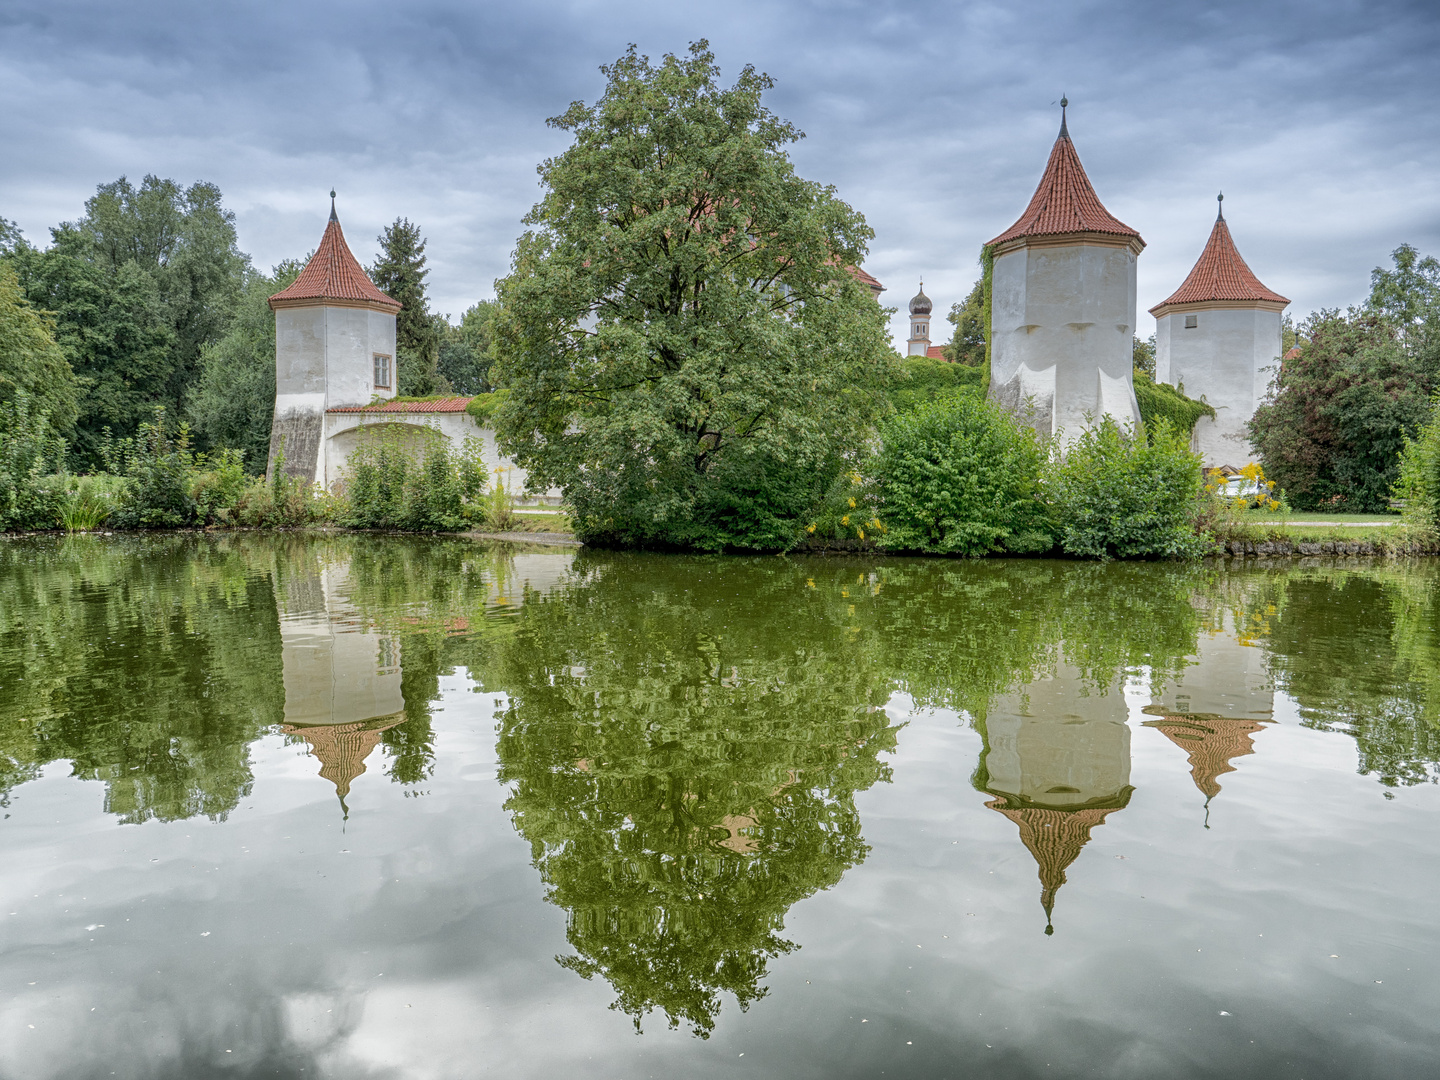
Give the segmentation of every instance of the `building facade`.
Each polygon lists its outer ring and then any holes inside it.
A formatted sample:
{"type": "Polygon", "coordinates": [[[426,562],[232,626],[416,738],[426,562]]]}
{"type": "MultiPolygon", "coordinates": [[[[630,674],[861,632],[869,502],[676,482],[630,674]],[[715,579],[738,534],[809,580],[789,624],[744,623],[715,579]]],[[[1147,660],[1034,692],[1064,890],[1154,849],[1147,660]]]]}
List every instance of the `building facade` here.
{"type": "Polygon", "coordinates": [[[1110,214],[1100,202],[1077,154],[1062,110],[1062,124],[1043,177],[1028,207],[1013,225],[988,243],[992,253],[991,368],[990,397],[1044,436],[1072,437],[1107,415],[1128,428],[1141,423],[1133,382],[1133,341],[1136,325],[1136,261],[1145,244],[1139,233],[1110,214]]]}
{"type": "Polygon", "coordinates": [[[1177,291],[1150,311],[1156,320],[1156,380],[1179,387],[1187,396],[1207,403],[1216,410],[1216,417],[1200,417],[1192,433],[1192,449],[1200,454],[1206,468],[1241,467],[1252,459],[1248,425],[1269,384],[1272,370],[1281,356],[1283,311],[1290,301],[1264,285],[1249,268],[1235,246],[1223,214],[1223,201],[1209,239],[1191,272],[1177,291]]]}

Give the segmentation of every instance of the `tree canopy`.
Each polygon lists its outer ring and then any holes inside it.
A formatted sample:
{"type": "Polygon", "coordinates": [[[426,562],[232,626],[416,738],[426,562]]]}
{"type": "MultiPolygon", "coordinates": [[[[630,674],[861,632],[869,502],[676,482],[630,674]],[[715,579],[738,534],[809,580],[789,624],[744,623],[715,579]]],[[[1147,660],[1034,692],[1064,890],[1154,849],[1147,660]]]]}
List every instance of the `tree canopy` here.
{"type": "Polygon", "coordinates": [[[712,52],[702,40],[684,58],[667,54],[657,66],[631,48],[604,72],[607,89],[595,105],[577,102],[550,124],[575,135],[571,146],[539,167],[545,195],[526,217],[511,274],[498,284],[495,383],[511,391],[496,420],[502,443],[538,484],[564,488],[580,533],[592,541],[781,548],[792,542],[797,518],[836,473],[846,451],[859,445],[880,396],[866,391],[879,382],[891,357],[882,309],[846,269],[861,264],[872,233],[861,216],[826,187],[798,177],[784,148],[803,134],[761,104],[773,81],[747,66],[732,87],[721,88],[712,52]]]}
{"type": "Polygon", "coordinates": [[[419,226],[399,217],[378,238],[382,250],[369,274],[377,287],[403,306],[396,318],[398,394],[409,396],[421,396],[448,390],[449,386],[438,370],[442,332],[436,317],[429,310],[425,279],[427,275],[425,251],[426,243],[419,226]]]}
{"type": "Polygon", "coordinates": [[[986,359],[986,319],[984,302],[985,281],[979,280],[963,302],[952,305],[947,320],[955,327],[951,339],[944,349],[947,360],[969,366],[981,366],[986,359]]]}
{"type": "Polygon", "coordinates": [[[10,267],[0,264],[0,403],[12,401],[21,391],[28,396],[31,409],[48,415],[50,423],[62,434],[74,426],[81,387],[64,353],[55,340],[53,319],[30,304],[23,292],[16,274],[10,267]]]}

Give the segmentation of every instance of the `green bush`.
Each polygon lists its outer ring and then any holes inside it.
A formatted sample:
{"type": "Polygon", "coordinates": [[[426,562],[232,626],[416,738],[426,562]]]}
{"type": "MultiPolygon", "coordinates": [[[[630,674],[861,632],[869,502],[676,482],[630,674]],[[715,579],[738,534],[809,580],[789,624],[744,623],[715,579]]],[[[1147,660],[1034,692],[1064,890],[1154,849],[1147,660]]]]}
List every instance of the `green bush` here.
{"type": "MultiPolygon", "coordinates": [[[[1153,434],[1162,421],[1167,422],[1176,430],[1189,436],[1198,420],[1203,416],[1216,417],[1215,409],[1207,403],[1188,398],[1181,390],[1164,383],[1156,383],[1151,375],[1137,367],[1134,372],[1134,385],[1137,401],[1146,431],[1153,434]]],[[[1153,342],[1150,362],[1153,368],[1153,342]]]]}
{"type": "Polygon", "coordinates": [[[74,475],[64,477],[59,516],[61,526],[69,532],[91,531],[105,524],[114,513],[125,485],[122,479],[104,474],[74,475]]]}
{"type": "Polygon", "coordinates": [[[896,375],[889,389],[887,396],[897,412],[906,412],[922,404],[958,394],[982,396],[986,368],[927,357],[907,356],[898,363],[896,375]]]}
{"type": "Polygon", "coordinates": [[[1406,440],[1401,455],[1398,480],[1395,486],[1395,495],[1404,501],[1402,517],[1406,524],[1432,534],[1440,531],[1440,395],[1431,406],[1431,416],[1416,438],[1406,440]]]}
{"type": "Polygon", "coordinates": [[[58,523],[63,488],[60,478],[54,475],[62,470],[67,444],[54,431],[47,413],[35,410],[27,393],[19,389],[9,401],[0,401],[0,531],[54,528],[58,523]]]}
{"type": "Polygon", "coordinates": [[[1017,423],[999,407],[970,395],[952,395],[890,418],[881,427],[882,448],[875,463],[880,518],[885,528],[877,543],[886,549],[951,554],[978,555],[1001,550],[1021,552],[1048,549],[1052,543],[1046,509],[1040,497],[1045,450],[1031,429],[1017,423]]]}
{"type": "Polygon", "coordinates": [[[1061,548],[1068,554],[1094,558],[1171,557],[1202,555],[1208,543],[1195,528],[1203,490],[1200,458],[1188,450],[1188,436],[1161,419],[1151,436],[1122,429],[1107,415],[1100,423],[1082,433],[1060,456],[1058,446],[1052,458],[1047,485],[1061,548]]]}
{"type": "Polygon", "coordinates": [[[418,449],[406,445],[404,431],[372,428],[349,458],[345,495],[347,506],[342,522],[350,527],[415,531],[452,531],[463,529],[483,512],[480,502],[485,490],[485,475],[477,442],[468,439],[460,451],[453,451],[445,437],[429,432],[418,449]]]}

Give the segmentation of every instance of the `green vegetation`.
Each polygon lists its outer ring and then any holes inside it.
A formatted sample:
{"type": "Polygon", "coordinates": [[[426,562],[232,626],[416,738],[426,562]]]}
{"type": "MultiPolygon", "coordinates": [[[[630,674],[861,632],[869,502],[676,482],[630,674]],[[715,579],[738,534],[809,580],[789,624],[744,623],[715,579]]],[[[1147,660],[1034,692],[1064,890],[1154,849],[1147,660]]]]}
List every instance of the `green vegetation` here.
{"type": "Polygon", "coordinates": [[[483,514],[481,500],[486,490],[486,476],[478,448],[471,439],[457,452],[452,450],[446,437],[427,430],[420,446],[406,445],[412,435],[386,425],[366,429],[365,436],[349,458],[342,523],[356,528],[393,529],[422,532],[459,530],[483,514]]]}
{"type": "Polygon", "coordinates": [[[1047,453],[1030,428],[1016,424],[996,406],[967,393],[928,403],[887,420],[881,427],[882,448],[874,464],[880,518],[885,526],[877,543],[886,549],[944,554],[979,555],[1002,550],[1023,552],[1049,549],[1052,536],[1040,487],[1047,453]]]}
{"type": "Polygon", "coordinates": [[[1434,536],[1440,533],[1440,394],[1431,405],[1431,415],[1415,439],[1407,439],[1401,457],[1396,493],[1404,502],[1403,518],[1406,524],[1428,535],[1434,536]]]}
{"type": "MultiPolygon", "coordinates": [[[[1163,423],[1172,431],[1182,433],[1188,438],[1198,420],[1203,416],[1215,417],[1215,410],[1206,403],[1190,399],[1180,390],[1167,384],[1154,382],[1151,374],[1147,374],[1137,366],[1134,373],[1134,384],[1137,401],[1146,431],[1155,434],[1163,423]]],[[[1153,372],[1153,352],[1150,364],[1153,372]]]]}
{"type": "Polygon", "coordinates": [[[1367,304],[1347,311],[1318,311],[1299,327],[1298,354],[1281,363],[1267,397],[1251,421],[1252,438],[1266,470],[1298,510],[1318,510],[1324,508],[1362,512],[1384,510],[1400,472],[1400,456],[1407,439],[1413,439],[1429,417],[1431,397],[1440,386],[1440,260],[1422,257],[1406,244],[1393,253],[1394,269],[1375,269],[1367,304]]]}
{"type": "Polygon", "coordinates": [[[430,313],[426,293],[425,240],[418,225],[398,217],[378,238],[382,250],[376,262],[369,270],[369,275],[378,289],[403,305],[396,318],[397,390],[401,395],[424,396],[447,392],[452,388],[439,371],[441,345],[449,325],[430,313]]]}
{"type": "Polygon", "coordinates": [[[437,368],[439,373],[459,395],[475,395],[489,393],[495,389],[490,380],[492,329],[495,307],[493,301],[480,301],[465,312],[459,325],[453,326],[443,319],[437,323],[441,336],[437,368]]]}
{"type": "Polygon", "coordinates": [[[578,535],[595,544],[781,549],[793,545],[808,514],[866,442],[891,357],[882,309],[845,269],[861,264],[872,230],[832,190],[798,177],[784,148],[801,134],[762,105],[772,80],[747,67],[732,88],[719,87],[713,56],[702,41],[685,58],[668,55],[656,67],[632,49],[608,68],[606,93],[591,107],[578,102],[550,124],[574,134],[572,145],[540,167],[545,196],[527,215],[510,276],[498,283],[495,380],[511,393],[495,417],[501,444],[537,485],[563,488],[578,535]]]}
{"type": "Polygon", "coordinates": [[[984,369],[940,359],[914,356],[900,358],[888,391],[889,402],[897,412],[903,413],[929,402],[950,397],[957,393],[980,397],[984,392],[984,369]]]}
{"type": "Polygon", "coordinates": [[[986,319],[987,282],[984,278],[976,283],[963,302],[953,305],[946,319],[954,326],[952,338],[943,350],[946,359],[954,363],[982,370],[986,365],[987,324],[986,319]]]}
{"type": "Polygon", "coordinates": [[[55,340],[53,319],[40,312],[26,299],[14,270],[0,262],[0,403],[12,402],[21,394],[28,397],[31,409],[45,414],[58,433],[72,431],[78,412],[77,406],[81,387],[64,353],[55,340]]]}

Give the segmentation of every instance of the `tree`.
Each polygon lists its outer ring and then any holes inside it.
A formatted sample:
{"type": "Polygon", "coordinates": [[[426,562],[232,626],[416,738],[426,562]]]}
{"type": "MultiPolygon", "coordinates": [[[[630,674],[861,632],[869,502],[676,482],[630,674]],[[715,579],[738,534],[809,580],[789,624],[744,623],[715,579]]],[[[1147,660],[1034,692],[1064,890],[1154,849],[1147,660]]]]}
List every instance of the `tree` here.
{"type": "Polygon", "coordinates": [[[77,402],[81,387],[63,351],[55,341],[53,319],[33,307],[26,298],[13,269],[0,263],[0,403],[13,401],[21,391],[28,396],[31,410],[48,415],[49,421],[59,433],[72,430],[77,414],[77,402]]]}
{"type": "Polygon", "coordinates": [[[784,147],[802,134],[761,104],[773,81],[747,66],[733,87],[722,90],[707,42],[653,66],[632,47],[615,64],[601,68],[608,85],[595,106],[577,102],[549,124],[575,134],[571,147],[538,167],[547,194],[527,215],[510,276],[498,283],[495,383],[511,393],[496,415],[501,439],[536,484],[563,487],[580,533],[593,542],[772,548],[793,544],[799,519],[863,442],[890,356],[883,311],[845,268],[859,265],[873,231],[832,189],[797,177],[784,147]]]}
{"type": "Polygon", "coordinates": [[[985,360],[986,333],[984,303],[984,280],[977,281],[964,302],[953,305],[946,319],[955,327],[951,340],[944,348],[944,354],[948,360],[970,366],[981,366],[985,360]]]}
{"type": "Polygon", "coordinates": [[[164,404],[177,409],[197,372],[202,346],[218,339],[227,327],[242,291],[249,260],[237,247],[233,212],[223,209],[218,186],[201,181],[184,190],[172,180],[147,175],[137,189],[125,177],[97,187],[97,194],[86,202],[86,215],[79,221],[63,227],[70,252],[112,273],[132,263],[153,280],[162,310],[174,336],[172,362],[164,404]]]}
{"type": "Polygon", "coordinates": [[[1149,379],[1153,380],[1156,373],[1156,336],[1153,334],[1143,341],[1137,335],[1133,336],[1132,357],[1134,371],[1144,373],[1149,379]]]}
{"type": "Polygon", "coordinates": [[[491,360],[492,323],[496,306],[494,301],[483,300],[478,302],[466,311],[459,325],[454,327],[444,320],[439,354],[438,371],[457,393],[469,395],[487,393],[495,389],[489,379],[491,360]]]}
{"type": "Polygon", "coordinates": [[[293,282],[304,266],[300,261],[288,260],[275,267],[270,276],[251,272],[230,328],[220,340],[203,348],[199,375],[187,401],[187,412],[203,447],[228,447],[242,450],[251,473],[263,472],[267,461],[275,398],[275,318],[267,299],[293,282]]]}
{"type": "Polygon", "coordinates": [[[1399,473],[1399,458],[1407,438],[1413,438],[1428,418],[1431,395],[1440,385],[1440,265],[1405,244],[1392,254],[1394,269],[1377,268],[1372,274],[1372,292],[1365,305],[1343,312],[1321,310],[1301,324],[1294,339],[1299,355],[1287,355],[1278,368],[1266,398],[1251,420],[1251,436],[1269,478],[1275,480],[1298,510],[1329,508],[1369,512],[1384,510],[1399,473]]]}
{"type": "Polygon", "coordinates": [[[429,308],[426,293],[425,242],[418,225],[398,217],[378,238],[382,252],[369,273],[378,288],[403,305],[396,324],[398,392],[406,396],[424,396],[448,390],[449,386],[437,370],[441,337],[429,308]]]}
{"type": "Polygon", "coordinates": [[[73,234],[60,228],[56,245],[42,252],[22,243],[9,260],[31,304],[55,314],[55,335],[75,374],[86,384],[79,402],[73,449],[82,466],[99,464],[98,451],[107,428],[120,437],[132,435],[151,414],[156,403],[168,406],[174,401],[174,335],[154,280],[131,261],[112,271],[74,253],[73,234]]]}

